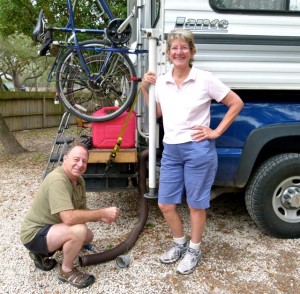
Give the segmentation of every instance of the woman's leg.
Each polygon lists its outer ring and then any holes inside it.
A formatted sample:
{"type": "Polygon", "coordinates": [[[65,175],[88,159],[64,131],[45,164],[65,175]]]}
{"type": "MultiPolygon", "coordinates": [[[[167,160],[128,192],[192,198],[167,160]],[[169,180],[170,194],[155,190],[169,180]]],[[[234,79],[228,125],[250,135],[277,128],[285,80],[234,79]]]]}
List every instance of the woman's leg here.
{"type": "Polygon", "coordinates": [[[183,225],[182,220],[176,208],[176,204],[159,204],[159,207],[162,212],[165,219],[168,225],[171,230],[172,234],[174,238],[180,238],[184,236],[183,229],[183,225]]]}
{"type": "Polygon", "coordinates": [[[191,241],[196,244],[200,243],[201,242],[203,233],[205,228],[206,220],[206,210],[204,209],[197,209],[190,207],[189,206],[190,211],[191,235],[191,241]]]}

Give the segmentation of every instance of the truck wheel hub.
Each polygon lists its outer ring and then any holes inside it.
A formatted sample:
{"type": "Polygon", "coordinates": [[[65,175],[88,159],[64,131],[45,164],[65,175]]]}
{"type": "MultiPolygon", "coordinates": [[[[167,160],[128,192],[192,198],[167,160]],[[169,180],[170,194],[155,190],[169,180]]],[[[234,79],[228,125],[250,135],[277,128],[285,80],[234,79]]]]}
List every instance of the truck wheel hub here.
{"type": "Polygon", "coordinates": [[[283,192],[282,197],[282,203],[285,207],[295,209],[299,209],[300,207],[300,188],[298,187],[293,187],[293,186],[288,188],[283,192]]]}

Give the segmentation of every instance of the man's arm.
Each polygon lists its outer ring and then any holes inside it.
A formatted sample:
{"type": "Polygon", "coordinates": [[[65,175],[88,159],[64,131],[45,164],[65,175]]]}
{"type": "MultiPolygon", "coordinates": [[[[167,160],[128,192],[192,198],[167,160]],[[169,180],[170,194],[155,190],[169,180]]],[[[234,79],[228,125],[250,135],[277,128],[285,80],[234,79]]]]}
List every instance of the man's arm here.
{"type": "Polygon", "coordinates": [[[120,213],[120,209],[116,207],[110,207],[101,209],[93,210],[88,210],[90,209],[80,210],[76,209],[63,211],[59,213],[61,219],[64,224],[69,225],[82,224],[80,223],[92,222],[101,221],[107,223],[111,223],[117,219],[120,213]]]}

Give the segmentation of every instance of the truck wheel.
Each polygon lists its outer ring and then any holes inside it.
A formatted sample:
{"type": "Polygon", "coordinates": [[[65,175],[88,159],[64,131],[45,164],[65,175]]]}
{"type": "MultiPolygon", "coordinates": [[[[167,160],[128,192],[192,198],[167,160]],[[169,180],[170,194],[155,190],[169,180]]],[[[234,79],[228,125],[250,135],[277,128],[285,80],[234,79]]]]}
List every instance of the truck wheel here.
{"type": "Polygon", "coordinates": [[[253,176],[246,190],[245,198],[247,209],[250,215],[259,228],[264,232],[278,238],[300,238],[300,154],[296,153],[278,154],[264,162],[257,170],[253,176]]]}

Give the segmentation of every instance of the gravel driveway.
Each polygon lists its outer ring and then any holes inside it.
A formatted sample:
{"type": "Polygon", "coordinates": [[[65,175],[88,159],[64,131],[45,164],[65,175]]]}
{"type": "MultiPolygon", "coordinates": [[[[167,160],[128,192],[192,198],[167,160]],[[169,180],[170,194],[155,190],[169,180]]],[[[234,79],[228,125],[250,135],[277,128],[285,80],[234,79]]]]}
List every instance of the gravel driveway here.
{"type": "MultiPolygon", "coordinates": [[[[300,239],[282,240],[263,235],[252,221],[247,213],[243,200],[243,195],[226,194],[212,201],[203,242],[203,254],[202,261],[192,275],[182,276],[175,273],[176,265],[163,265],[158,262],[159,255],[171,240],[169,232],[154,200],[149,201],[149,217],[145,228],[132,250],[128,253],[131,257],[131,263],[128,269],[118,269],[113,261],[97,265],[84,267],[84,270],[95,275],[97,281],[87,289],[79,290],[59,281],[56,276],[56,269],[49,272],[43,272],[35,269],[27,251],[19,241],[19,227],[38,188],[55,134],[56,129],[15,132],[20,144],[32,152],[15,156],[7,156],[0,145],[0,213],[1,217],[0,240],[1,261],[0,272],[0,293],[121,293],[251,293],[290,294],[300,293],[300,239]]],[[[94,249],[101,251],[112,247],[122,242],[137,220],[137,195],[131,192],[117,193],[88,193],[88,204],[90,208],[115,205],[122,209],[122,214],[118,221],[111,225],[91,222],[90,226],[95,233],[94,249]]],[[[179,209],[183,215],[184,221],[188,223],[187,205],[183,204],[179,209]]],[[[61,256],[56,254],[57,261],[61,261],[61,256]]],[[[83,251],[83,255],[91,252],[83,251]]]]}

